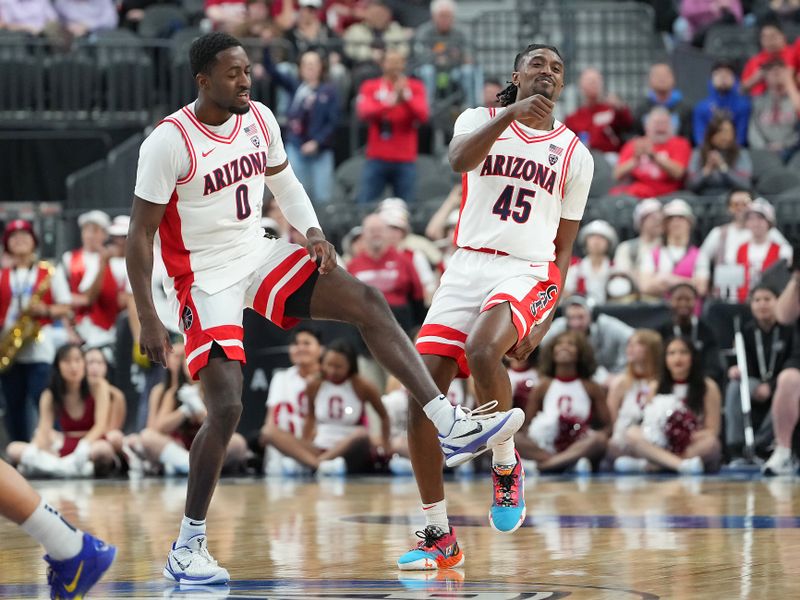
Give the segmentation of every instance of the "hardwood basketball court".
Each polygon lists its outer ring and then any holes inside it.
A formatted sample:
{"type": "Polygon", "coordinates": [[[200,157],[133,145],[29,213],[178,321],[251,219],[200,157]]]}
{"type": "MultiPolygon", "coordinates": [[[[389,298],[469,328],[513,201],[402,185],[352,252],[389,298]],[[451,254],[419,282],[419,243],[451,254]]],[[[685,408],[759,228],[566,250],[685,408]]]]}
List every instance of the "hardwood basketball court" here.
{"type": "MultiPolygon", "coordinates": [[[[161,569],[182,517],[185,480],[77,481],[41,481],[34,485],[69,519],[119,547],[117,561],[90,598],[363,598],[398,600],[408,598],[478,598],[496,600],[555,598],[641,599],[670,598],[800,598],[800,479],[771,479],[733,474],[706,478],[608,477],[529,477],[526,482],[527,519],[524,527],[510,536],[492,531],[487,520],[490,487],[489,476],[448,481],[449,513],[467,557],[463,569],[429,574],[400,573],[394,565],[398,555],[410,547],[421,521],[415,484],[411,478],[325,479],[226,479],[218,488],[208,517],[210,550],[234,579],[229,587],[183,591],[162,578],[161,569]]],[[[42,551],[8,521],[0,521],[0,598],[47,598],[42,551]]]]}

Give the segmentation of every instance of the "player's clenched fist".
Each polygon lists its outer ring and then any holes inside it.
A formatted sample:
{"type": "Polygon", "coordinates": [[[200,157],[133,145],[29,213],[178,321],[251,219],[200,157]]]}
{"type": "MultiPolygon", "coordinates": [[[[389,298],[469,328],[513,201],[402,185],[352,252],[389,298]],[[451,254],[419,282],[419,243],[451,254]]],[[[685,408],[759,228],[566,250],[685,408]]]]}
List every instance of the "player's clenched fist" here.
{"type": "Polygon", "coordinates": [[[511,104],[508,109],[513,111],[515,120],[540,120],[545,118],[551,114],[555,105],[553,101],[540,94],[535,94],[511,104]]]}
{"type": "Polygon", "coordinates": [[[320,274],[325,274],[330,272],[337,266],[337,258],[335,249],[331,243],[327,241],[322,231],[316,228],[310,228],[306,234],[306,238],[308,242],[307,249],[311,258],[317,262],[320,274]]]}

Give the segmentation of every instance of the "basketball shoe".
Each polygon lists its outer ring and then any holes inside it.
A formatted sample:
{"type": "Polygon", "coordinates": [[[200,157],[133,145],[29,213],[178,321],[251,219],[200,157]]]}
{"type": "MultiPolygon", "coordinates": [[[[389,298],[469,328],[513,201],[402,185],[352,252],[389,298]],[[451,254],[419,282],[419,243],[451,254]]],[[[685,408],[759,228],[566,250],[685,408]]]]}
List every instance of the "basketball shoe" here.
{"type": "Polygon", "coordinates": [[[497,531],[510,533],[516,531],[524,521],[526,513],[526,508],[524,500],[524,469],[518,453],[515,449],[516,464],[512,466],[502,465],[496,465],[492,467],[493,493],[493,501],[490,508],[489,519],[491,527],[497,531]]]}
{"type": "Polygon", "coordinates": [[[190,538],[185,545],[177,546],[174,542],[168,557],[163,573],[166,578],[177,582],[184,586],[193,585],[226,584],[231,579],[225,568],[219,566],[216,560],[210,554],[207,548],[206,534],[199,534],[190,538]]]}
{"type": "Polygon", "coordinates": [[[59,561],[54,560],[48,554],[44,558],[49,565],[47,577],[51,592],[50,599],[81,599],[103,575],[113,563],[116,553],[116,548],[84,532],[83,537],[83,545],[79,554],[72,558],[59,561]]]}
{"type": "Polygon", "coordinates": [[[519,407],[503,412],[490,412],[497,406],[498,402],[494,400],[472,410],[462,409],[465,416],[456,419],[449,433],[445,436],[439,434],[439,439],[445,458],[446,466],[455,467],[472,459],[498,444],[507,440],[517,432],[524,422],[524,412],[519,407]]]}
{"type": "Polygon", "coordinates": [[[442,528],[430,525],[421,531],[415,533],[421,540],[416,547],[402,555],[397,563],[400,570],[422,570],[449,569],[461,566],[464,561],[464,555],[457,542],[454,529],[450,527],[449,532],[445,532],[442,528]]]}

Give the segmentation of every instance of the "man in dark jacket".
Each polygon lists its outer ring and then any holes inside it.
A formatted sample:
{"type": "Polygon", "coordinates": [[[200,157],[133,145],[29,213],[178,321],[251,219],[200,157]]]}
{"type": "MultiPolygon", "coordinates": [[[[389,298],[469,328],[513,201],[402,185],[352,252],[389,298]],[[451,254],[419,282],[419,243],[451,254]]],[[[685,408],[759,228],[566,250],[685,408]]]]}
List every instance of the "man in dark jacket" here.
{"type": "Polygon", "coordinates": [[[682,92],[675,87],[675,78],[672,68],[667,63],[656,63],[650,68],[649,77],[649,86],[646,96],[639,103],[634,114],[634,125],[640,134],[644,132],[644,119],[655,106],[664,106],[671,114],[675,133],[691,140],[691,106],[683,100],[682,92]]]}
{"type": "Polygon", "coordinates": [[[714,113],[724,111],[730,115],[734,123],[737,141],[741,146],[745,146],[747,142],[747,131],[751,107],[749,98],[740,92],[739,85],[734,68],[729,62],[718,62],[713,66],[709,83],[709,95],[695,106],[693,114],[693,140],[696,146],[700,146],[703,142],[706,129],[714,113]]]}

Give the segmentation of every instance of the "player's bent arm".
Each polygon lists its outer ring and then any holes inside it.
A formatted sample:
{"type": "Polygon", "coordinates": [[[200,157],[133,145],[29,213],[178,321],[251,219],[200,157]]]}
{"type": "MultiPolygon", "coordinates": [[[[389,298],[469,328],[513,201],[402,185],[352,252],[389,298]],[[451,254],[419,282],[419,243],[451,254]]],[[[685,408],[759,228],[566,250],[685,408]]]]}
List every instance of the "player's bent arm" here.
{"type": "Polygon", "coordinates": [[[481,126],[471,132],[455,136],[451,141],[448,153],[448,158],[453,171],[464,173],[472,170],[484,161],[496,140],[515,119],[515,113],[512,105],[481,126]]]}
{"type": "Polygon", "coordinates": [[[312,227],[322,230],[311,201],[287,160],[280,165],[273,167],[268,167],[265,171],[265,180],[281,211],[291,225],[305,236],[312,227]]]}
{"type": "Polygon", "coordinates": [[[126,247],[126,264],[135,304],[140,322],[158,319],[151,293],[153,264],[153,240],[165,213],[167,205],[149,202],[135,195],[132,209],[130,226],[126,247]]]}

